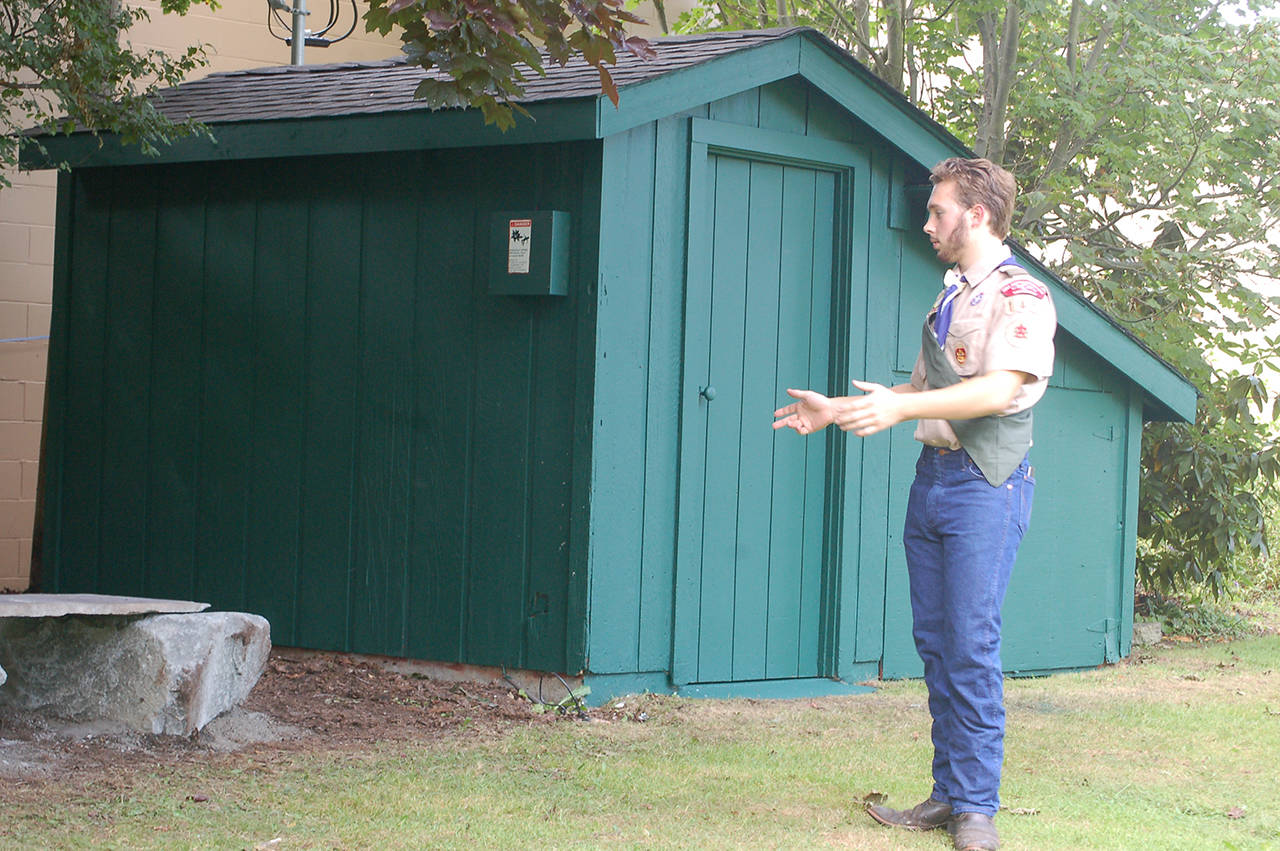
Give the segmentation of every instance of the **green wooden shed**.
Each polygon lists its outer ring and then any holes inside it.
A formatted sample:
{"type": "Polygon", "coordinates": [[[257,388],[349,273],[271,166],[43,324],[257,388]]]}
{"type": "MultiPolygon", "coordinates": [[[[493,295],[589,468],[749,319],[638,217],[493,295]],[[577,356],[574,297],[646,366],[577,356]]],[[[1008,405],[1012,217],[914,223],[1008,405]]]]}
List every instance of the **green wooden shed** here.
{"type": "MultiPolygon", "coordinates": [[[[908,427],[860,441],[838,433],[804,441],[769,428],[786,385],[842,390],[854,376],[889,384],[906,380],[941,270],[919,230],[928,167],[966,148],[816,31],[792,29],[660,39],[656,61],[619,61],[620,107],[599,95],[595,71],[579,61],[532,80],[524,104],[533,117],[503,135],[470,110],[426,111],[410,97],[424,72],[396,61],[221,73],[168,92],[162,110],[207,121],[217,138],[180,141],[154,159],[87,136],[46,139],[50,155],[74,164],[60,179],[43,500],[44,590],[191,598],[268,617],[276,644],[585,675],[596,698],[644,689],[710,695],[821,694],[870,677],[917,675],[899,535],[916,449],[908,427]]],[[[1053,386],[1037,410],[1038,503],[1006,603],[1005,667],[1013,673],[1086,667],[1127,654],[1131,633],[1141,423],[1194,417],[1195,389],[1098,310],[1020,252],[1055,295],[1061,322],[1053,386]]]]}

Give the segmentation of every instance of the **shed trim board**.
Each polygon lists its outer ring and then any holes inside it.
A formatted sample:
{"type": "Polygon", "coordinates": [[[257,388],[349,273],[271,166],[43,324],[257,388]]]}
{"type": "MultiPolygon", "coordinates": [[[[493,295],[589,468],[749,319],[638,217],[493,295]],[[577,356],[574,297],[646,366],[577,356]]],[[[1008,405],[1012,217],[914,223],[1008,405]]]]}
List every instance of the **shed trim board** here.
{"type": "Polygon", "coordinates": [[[623,132],[670,114],[682,112],[699,104],[719,100],[740,92],[770,83],[800,73],[800,43],[781,39],[742,49],[697,65],[665,73],[619,90],[619,102],[616,108],[607,97],[600,95],[595,98],[597,120],[595,132],[601,138],[623,132]]]}
{"type": "MultiPolygon", "coordinates": [[[[1121,556],[1124,567],[1122,576],[1127,578],[1121,581],[1119,614],[1122,627],[1120,653],[1127,658],[1131,650],[1133,627],[1132,617],[1123,616],[1134,611],[1135,597],[1134,582],[1126,579],[1135,575],[1139,516],[1141,465],[1132,463],[1125,470],[1126,481],[1123,491],[1125,499],[1123,523],[1124,535],[1121,556]]],[[[1143,401],[1139,393],[1132,393],[1129,406],[1128,445],[1127,452],[1130,458],[1140,458],[1143,420],[1143,401]]]]}
{"type": "Polygon", "coordinates": [[[49,154],[39,158],[29,149],[23,153],[23,168],[47,168],[65,160],[71,168],[296,157],[544,143],[595,139],[594,103],[586,100],[541,102],[525,106],[531,117],[522,117],[506,134],[485,124],[479,110],[425,109],[368,114],[210,123],[215,139],[195,135],[173,140],[159,158],[149,156],[113,135],[81,133],[41,139],[49,154]]]}

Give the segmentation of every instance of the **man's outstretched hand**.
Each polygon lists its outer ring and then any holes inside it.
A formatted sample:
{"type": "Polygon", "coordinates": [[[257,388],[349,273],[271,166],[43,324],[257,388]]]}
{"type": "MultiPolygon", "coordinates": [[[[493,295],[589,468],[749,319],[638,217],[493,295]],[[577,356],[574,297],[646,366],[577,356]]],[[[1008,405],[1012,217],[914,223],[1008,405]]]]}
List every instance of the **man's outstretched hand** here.
{"type": "Polygon", "coordinates": [[[804,435],[812,434],[834,423],[843,430],[865,437],[890,427],[905,420],[902,408],[903,396],[893,388],[869,382],[853,380],[854,387],[865,392],[864,396],[831,398],[810,390],[787,389],[787,394],[799,401],[774,411],[774,430],[789,427],[804,435]]]}
{"type": "Polygon", "coordinates": [[[775,430],[788,427],[796,430],[799,434],[806,435],[822,430],[833,422],[835,413],[833,400],[815,391],[787,389],[786,393],[799,401],[775,410],[773,426],[775,430]]]}

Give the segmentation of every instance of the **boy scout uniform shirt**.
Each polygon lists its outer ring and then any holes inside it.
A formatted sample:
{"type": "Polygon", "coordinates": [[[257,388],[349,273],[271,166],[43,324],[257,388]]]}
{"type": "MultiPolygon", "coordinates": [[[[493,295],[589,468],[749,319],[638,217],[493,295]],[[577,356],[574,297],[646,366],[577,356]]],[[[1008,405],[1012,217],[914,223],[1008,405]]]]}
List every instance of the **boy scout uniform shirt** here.
{"type": "MultiPolygon", "coordinates": [[[[948,363],[964,379],[999,370],[1021,371],[1036,378],[1022,385],[1000,417],[1030,408],[1044,395],[1053,364],[1056,311],[1046,286],[1033,279],[1019,265],[1002,265],[1012,257],[1006,246],[1003,253],[984,260],[966,274],[964,282],[954,269],[946,272],[943,285],[961,284],[953,302],[952,317],[944,348],[948,363]]],[[[914,439],[929,445],[954,449],[962,448],[949,422],[944,419],[922,419],[917,422],[914,439]]],[[[918,390],[925,390],[926,366],[919,354],[909,383],[918,390]]],[[[930,327],[943,298],[940,293],[929,315],[930,327]]]]}

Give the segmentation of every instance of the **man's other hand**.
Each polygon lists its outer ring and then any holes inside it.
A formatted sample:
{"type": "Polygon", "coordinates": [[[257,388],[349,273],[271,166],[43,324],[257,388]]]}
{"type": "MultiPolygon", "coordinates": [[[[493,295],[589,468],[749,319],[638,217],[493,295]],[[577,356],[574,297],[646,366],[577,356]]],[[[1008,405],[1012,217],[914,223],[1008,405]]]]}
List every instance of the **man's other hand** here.
{"type": "Polygon", "coordinates": [[[902,411],[903,395],[893,389],[877,383],[853,380],[852,384],[867,395],[840,399],[835,406],[834,423],[843,430],[850,431],[861,437],[869,436],[902,422],[905,418],[902,411]]]}

